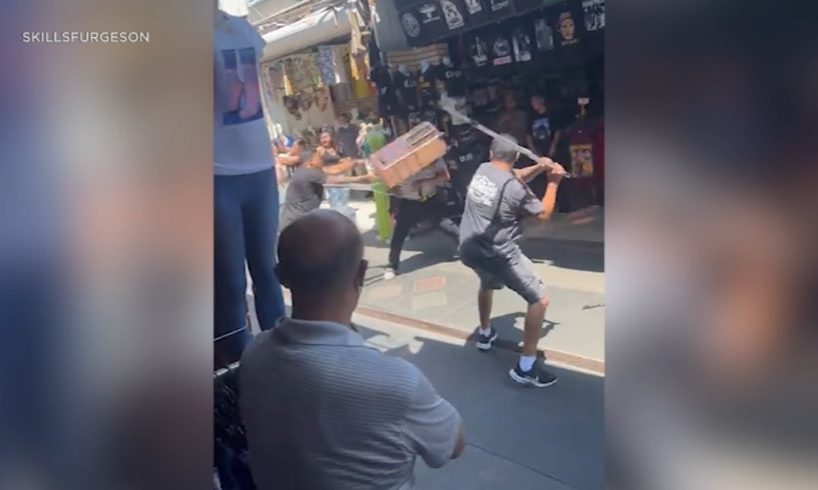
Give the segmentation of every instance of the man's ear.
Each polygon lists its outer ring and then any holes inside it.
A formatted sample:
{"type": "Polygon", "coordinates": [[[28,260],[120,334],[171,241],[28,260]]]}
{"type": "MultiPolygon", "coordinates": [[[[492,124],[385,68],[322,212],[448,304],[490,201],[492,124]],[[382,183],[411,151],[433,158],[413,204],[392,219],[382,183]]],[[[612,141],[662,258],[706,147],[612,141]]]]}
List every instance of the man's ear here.
{"type": "Polygon", "coordinates": [[[366,272],[368,267],[368,262],[365,260],[361,260],[359,264],[358,269],[356,276],[356,286],[360,288],[364,286],[366,272]]]}

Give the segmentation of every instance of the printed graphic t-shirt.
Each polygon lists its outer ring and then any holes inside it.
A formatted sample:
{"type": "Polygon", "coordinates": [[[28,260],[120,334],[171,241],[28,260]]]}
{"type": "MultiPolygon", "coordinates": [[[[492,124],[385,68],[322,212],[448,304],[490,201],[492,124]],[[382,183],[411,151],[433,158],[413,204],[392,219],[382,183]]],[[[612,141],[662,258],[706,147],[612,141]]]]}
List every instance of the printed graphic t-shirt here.
{"type": "Polygon", "coordinates": [[[249,174],[271,169],[274,164],[268,133],[262,110],[258,61],[261,57],[264,41],[246,20],[219,12],[215,20],[214,33],[214,175],[238,175],[249,174]]]}
{"type": "Polygon", "coordinates": [[[460,239],[461,253],[470,255],[479,254],[490,256],[496,254],[509,258],[518,252],[518,245],[514,242],[521,236],[520,225],[522,218],[537,215],[543,211],[542,204],[524,183],[515,178],[513,174],[504,171],[489,162],[481,165],[476,172],[468,189],[464,211],[460,226],[460,239]]]}
{"type": "Polygon", "coordinates": [[[530,131],[534,144],[533,150],[539,155],[546,156],[550,148],[553,132],[552,125],[552,121],[548,112],[542,113],[532,112],[530,119],[530,131]]]}

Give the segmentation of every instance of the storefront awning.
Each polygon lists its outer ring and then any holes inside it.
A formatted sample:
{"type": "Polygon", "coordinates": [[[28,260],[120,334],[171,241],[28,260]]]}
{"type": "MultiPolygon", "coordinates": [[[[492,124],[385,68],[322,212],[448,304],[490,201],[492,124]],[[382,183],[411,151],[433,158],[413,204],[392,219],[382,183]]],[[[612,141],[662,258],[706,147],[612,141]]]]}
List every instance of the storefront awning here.
{"type": "Polygon", "coordinates": [[[313,13],[299,20],[288,25],[262,35],[266,43],[264,50],[264,60],[270,60],[277,59],[290,54],[349,35],[351,30],[350,20],[345,7],[331,8],[313,13]]]}

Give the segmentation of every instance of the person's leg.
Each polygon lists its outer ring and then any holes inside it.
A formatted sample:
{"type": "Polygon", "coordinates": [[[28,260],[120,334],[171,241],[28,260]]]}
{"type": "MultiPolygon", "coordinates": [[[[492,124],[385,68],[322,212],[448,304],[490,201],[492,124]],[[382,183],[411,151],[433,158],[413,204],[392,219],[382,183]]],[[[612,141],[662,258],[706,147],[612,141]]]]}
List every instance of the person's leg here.
{"type": "Polygon", "coordinates": [[[523,340],[522,356],[536,358],[538,345],[540,337],[547,307],[549,304],[549,298],[545,296],[533,303],[529,304],[525,318],[523,340]]]}
{"type": "Polygon", "coordinates": [[[473,267],[480,279],[480,288],[478,292],[478,309],[480,324],[478,331],[476,346],[478,350],[487,351],[491,348],[498,335],[496,331],[491,325],[491,314],[493,299],[493,291],[497,289],[502,289],[503,285],[498,281],[497,277],[481,267],[473,267]]]}
{"type": "Polygon", "coordinates": [[[214,352],[217,364],[221,366],[238,360],[245,344],[250,339],[249,328],[246,319],[246,280],[244,264],[244,241],[239,184],[236,177],[216,176],[214,183],[214,340],[214,352]]]}
{"type": "Polygon", "coordinates": [[[249,175],[242,176],[245,186],[243,200],[243,214],[245,246],[248,267],[252,278],[257,318],[261,329],[264,330],[272,328],[285,312],[281,287],[275,273],[275,264],[278,218],[278,193],[273,171],[269,170],[249,175]]]}
{"type": "Polygon", "coordinates": [[[478,305],[480,324],[481,330],[485,331],[489,330],[491,326],[490,322],[493,299],[493,289],[485,289],[481,286],[478,292],[478,305]]]}
{"type": "Polygon", "coordinates": [[[510,259],[503,278],[504,284],[522,296],[529,304],[524,322],[523,345],[521,356],[516,366],[510,370],[509,374],[513,380],[519,383],[542,387],[549,386],[557,381],[556,377],[544,369],[541,363],[537,364],[536,360],[542,327],[549,301],[546,287],[537,276],[530,260],[519,251],[510,259]]]}
{"type": "Polygon", "coordinates": [[[389,214],[389,198],[387,186],[380,182],[375,182],[372,186],[376,211],[376,222],[379,240],[385,241],[390,237],[392,229],[392,223],[389,214]]]}
{"type": "Polygon", "coordinates": [[[402,248],[412,226],[416,224],[418,220],[418,209],[417,202],[412,200],[400,199],[398,202],[395,227],[390,244],[389,262],[389,266],[393,271],[397,271],[399,265],[402,248]]]}

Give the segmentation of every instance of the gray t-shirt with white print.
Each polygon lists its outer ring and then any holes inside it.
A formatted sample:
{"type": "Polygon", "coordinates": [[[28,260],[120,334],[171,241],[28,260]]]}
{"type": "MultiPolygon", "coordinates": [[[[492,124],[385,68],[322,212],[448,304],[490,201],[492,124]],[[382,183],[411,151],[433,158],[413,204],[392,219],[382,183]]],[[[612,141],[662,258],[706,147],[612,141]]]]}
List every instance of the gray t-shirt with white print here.
{"type": "Polygon", "coordinates": [[[519,250],[515,241],[521,236],[520,225],[523,218],[537,215],[543,211],[542,204],[525,184],[520,181],[510,172],[503,171],[492,163],[483,163],[476,172],[468,188],[464,213],[460,225],[460,237],[461,253],[483,253],[487,255],[494,253],[509,258],[519,250]]]}
{"type": "Polygon", "coordinates": [[[265,42],[245,19],[228,15],[220,11],[216,15],[214,30],[214,171],[215,175],[245,175],[271,169],[274,164],[269,135],[263,115],[259,75],[259,64],[265,42]]]}

